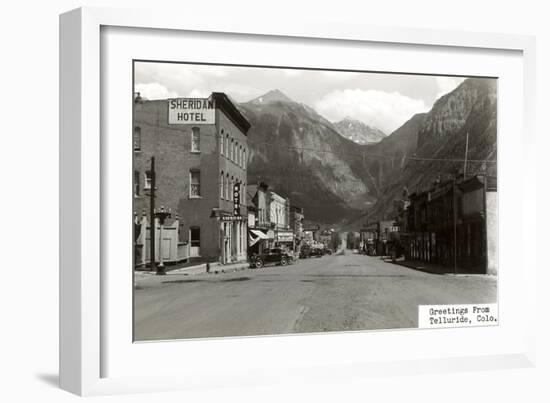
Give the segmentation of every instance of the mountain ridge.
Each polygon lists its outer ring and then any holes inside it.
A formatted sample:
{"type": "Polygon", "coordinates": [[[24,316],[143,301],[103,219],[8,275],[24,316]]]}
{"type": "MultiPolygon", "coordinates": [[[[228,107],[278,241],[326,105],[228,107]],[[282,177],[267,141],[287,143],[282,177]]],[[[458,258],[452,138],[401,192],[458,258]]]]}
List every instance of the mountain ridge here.
{"type": "Polygon", "coordinates": [[[342,136],[357,143],[362,145],[379,142],[387,136],[384,132],[377,128],[371,126],[360,120],[347,116],[343,119],[333,123],[334,126],[342,136]]]}
{"type": "MultiPolygon", "coordinates": [[[[359,144],[343,136],[339,128],[308,105],[296,102],[277,89],[237,106],[250,121],[248,183],[264,180],[277,192],[289,197],[292,203],[304,207],[307,218],[322,223],[343,223],[342,226],[354,224],[356,228],[365,217],[372,219],[390,219],[394,217],[394,201],[402,198],[403,189],[419,190],[428,185],[443,172],[449,175],[463,164],[446,161],[463,157],[465,132],[470,131],[470,159],[486,159],[496,157],[496,83],[489,79],[467,79],[454,90],[438,99],[429,112],[414,115],[400,127],[376,143],[359,144]]],[[[483,168],[480,164],[470,163],[472,173],[483,168]]]]}

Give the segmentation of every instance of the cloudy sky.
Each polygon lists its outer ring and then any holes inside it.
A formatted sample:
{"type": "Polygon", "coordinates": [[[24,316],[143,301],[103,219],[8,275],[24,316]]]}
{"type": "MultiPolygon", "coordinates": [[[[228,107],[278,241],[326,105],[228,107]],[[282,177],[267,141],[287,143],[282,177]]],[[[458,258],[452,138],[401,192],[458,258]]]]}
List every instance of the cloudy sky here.
{"type": "Polygon", "coordinates": [[[137,62],[135,66],[135,90],[148,99],[159,99],[179,97],[206,97],[212,92],[224,92],[239,102],[245,102],[260,96],[273,89],[278,89],[295,101],[307,104],[329,120],[335,122],[348,116],[380,129],[389,134],[416,113],[428,111],[439,97],[455,89],[464,79],[455,77],[343,72],[227,66],[216,66],[167,63],[137,62]]]}

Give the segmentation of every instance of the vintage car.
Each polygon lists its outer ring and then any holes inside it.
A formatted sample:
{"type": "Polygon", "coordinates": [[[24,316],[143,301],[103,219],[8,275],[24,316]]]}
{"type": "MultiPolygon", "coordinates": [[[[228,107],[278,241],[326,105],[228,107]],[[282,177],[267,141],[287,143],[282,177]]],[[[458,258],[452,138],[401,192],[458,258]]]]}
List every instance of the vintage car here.
{"type": "Polygon", "coordinates": [[[310,252],[310,256],[313,257],[322,257],[325,253],[323,248],[312,248],[310,252]]]}
{"type": "Polygon", "coordinates": [[[299,254],[299,258],[306,258],[310,257],[311,249],[308,245],[303,245],[300,250],[299,254]]]}
{"type": "Polygon", "coordinates": [[[280,248],[274,248],[266,251],[265,253],[253,255],[250,260],[250,266],[256,268],[260,268],[267,264],[279,264],[283,266],[293,263],[293,256],[287,252],[280,248]]]}

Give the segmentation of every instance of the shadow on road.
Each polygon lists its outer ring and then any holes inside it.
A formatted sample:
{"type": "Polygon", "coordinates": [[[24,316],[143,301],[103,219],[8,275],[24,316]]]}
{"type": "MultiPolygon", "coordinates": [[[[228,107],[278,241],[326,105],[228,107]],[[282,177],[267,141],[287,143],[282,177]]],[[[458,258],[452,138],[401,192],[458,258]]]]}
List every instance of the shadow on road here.
{"type": "Polygon", "coordinates": [[[316,275],[310,275],[307,277],[315,277],[330,278],[341,277],[346,278],[353,277],[368,278],[370,277],[383,278],[408,277],[405,275],[401,274],[397,275],[387,274],[320,274],[316,275]]]}
{"type": "Polygon", "coordinates": [[[161,283],[166,284],[174,284],[191,283],[204,282],[215,283],[236,282],[247,281],[251,279],[250,277],[235,277],[237,278],[221,279],[217,280],[203,279],[188,279],[174,280],[164,281],[161,283]]]}

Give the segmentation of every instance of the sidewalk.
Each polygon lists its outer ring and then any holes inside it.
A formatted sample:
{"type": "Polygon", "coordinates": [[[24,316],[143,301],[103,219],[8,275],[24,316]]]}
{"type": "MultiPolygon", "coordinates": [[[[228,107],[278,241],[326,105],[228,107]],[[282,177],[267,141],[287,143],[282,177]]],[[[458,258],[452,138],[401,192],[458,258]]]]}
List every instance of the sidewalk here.
{"type": "MultiPolygon", "coordinates": [[[[134,271],[134,280],[135,284],[144,282],[145,281],[153,279],[163,279],[169,276],[184,276],[202,274],[207,273],[207,263],[197,264],[198,265],[189,266],[171,270],[167,270],[165,276],[156,276],[156,271],[134,271]]],[[[232,272],[242,270],[249,268],[249,262],[241,262],[229,264],[222,264],[218,262],[211,262],[209,274],[214,274],[232,272]]]]}
{"type": "MultiPolygon", "coordinates": [[[[400,260],[392,261],[390,257],[384,257],[381,259],[386,262],[395,264],[410,268],[416,270],[428,273],[442,275],[455,274],[453,267],[444,266],[421,261],[407,260],[400,260]]],[[[457,266],[457,274],[462,275],[488,275],[490,274],[481,273],[476,271],[468,270],[457,266]]]]}

